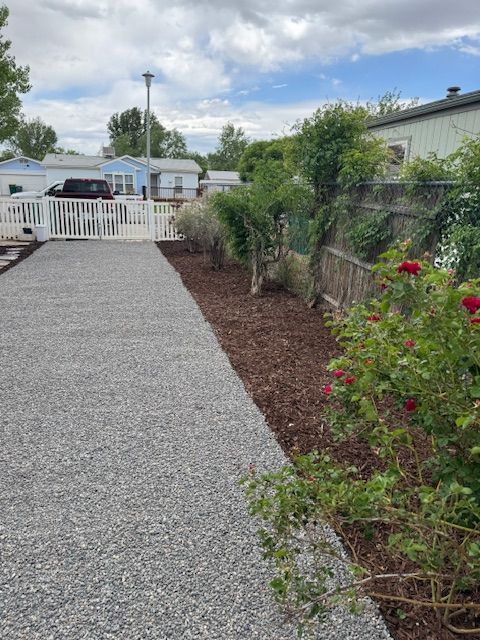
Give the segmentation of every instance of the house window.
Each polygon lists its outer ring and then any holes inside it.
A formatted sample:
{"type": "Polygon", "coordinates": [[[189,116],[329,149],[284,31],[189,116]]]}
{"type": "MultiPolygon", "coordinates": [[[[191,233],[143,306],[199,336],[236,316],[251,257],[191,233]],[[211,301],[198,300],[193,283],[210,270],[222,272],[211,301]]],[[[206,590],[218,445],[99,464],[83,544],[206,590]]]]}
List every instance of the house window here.
{"type": "Polygon", "coordinates": [[[134,174],[118,173],[105,173],[104,178],[109,185],[112,191],[118,191],[122,194],[133,194],[135,190],[134,187],[134,174]]]}
{"type": "Polygon", "coordinates": [[[183,188],[183,177],[179,176],[175,176],[175,186],[174,188],[175,194],[182,194],[183,188]]]}
{"type": "Polygon", "coordinates": [[[402,164],[408,159],[409,151],[409,147],[410,139],[390,139],[387,143],[388,147],[392,153],[392,158],[390,162],[390,167],[392,172],[398,171],[402,164]]]}

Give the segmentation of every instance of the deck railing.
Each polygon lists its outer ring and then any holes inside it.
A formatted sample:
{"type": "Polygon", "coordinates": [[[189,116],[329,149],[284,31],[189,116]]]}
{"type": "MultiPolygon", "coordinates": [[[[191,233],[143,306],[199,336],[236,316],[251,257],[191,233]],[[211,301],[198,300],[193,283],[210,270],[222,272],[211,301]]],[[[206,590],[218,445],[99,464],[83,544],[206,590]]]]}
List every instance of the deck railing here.
{"type": "MultiPolygon", "coordinates": [[[[189,200],[201,197],[202,190],[198,188],[190,188],[176,187],[172,188],[151,186],[151,197],[156,200],[168,201],[177,200],[183,201],[184,200],[189,200]]],[[[146,187],[143,187],[143,194],[146,198],[146,187]]]]}

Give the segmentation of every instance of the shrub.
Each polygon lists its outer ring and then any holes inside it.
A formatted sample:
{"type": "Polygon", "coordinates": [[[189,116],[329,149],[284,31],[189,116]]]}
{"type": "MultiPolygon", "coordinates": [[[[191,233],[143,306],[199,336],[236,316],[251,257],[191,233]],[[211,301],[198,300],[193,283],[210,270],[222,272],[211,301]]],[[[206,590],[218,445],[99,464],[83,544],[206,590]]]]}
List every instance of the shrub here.
{"type": "Polygon", "coordinates": [[[250,267],[252,272],[251,289],[252,295],[261,295],[264,280],[267,275],[269,263],[280,260],[288,250],[288,238],[286,232],[287,223],[290,216],[304,215],[310,209],[311,192],[298,181],[293,180],[280,161],[270,160],[257,160],[252,184],[226,193],[219,193],[214,196],[213,203],[216,213],[226,229],[230,249],[235,257],[250,267]]]}
{"type": "Polygon", "coordinates": [[[176,218],[177,231],[186,238],[189,251],[193,252],[197,251],[201,248],[210,254],[210,259],[212,266],[215,270],[219,270],[223,268],[225,253],[225,231],[223,226],[217,217],[214,211],[211,200],[207,197],[203,197],[202,200],[195,201],[191,203],[184,204],[176,218]]]}
{"type": "Polygon", "coordinates": [[[322,453],[303,456],[277,473],[246,479],[251,510],[267,522],[260,534],[266,557],[275,563],[277,574],[272,583],[276,596],[299,621],[301,632],[307,620],[324,614],[328,606],[343,601],[356,609],[358,588],[380,597],[435,608],[440,622],[450,630],[473,634],[473,629],[459,629],[453,614],[461,610],[480,613],[480,604],[473,602],[470,593],[480,585],[480,280],[454,286],[451,273],[433,268],[428,262],[406,260],[409,243],[404,243],[401,251],[392,250],[384,254],[374,270],[383,294],[381,298],[352,308],[345,317],[337,316],[329,321],[343,348],[343,355],[331,361],[332,382],[322,389],[329,399],[328,419],[336,438],[357,437],[366,441],[378,458],[378,469],[365,476],[355,466],[344,467],[322,453]],[[388,573],[362,566],[361,558],[351,561],[343,556],[315,524],[324,521],[341,535],[350,524],[360,525],[369,536],[380,527],[391,532],[384,542],[390,553],[413,563],[413,571],[388,573]],[[383,593],[379,584],[393,578],[429,584],[429,597],[408,597],[383,593]],[[327,578],[338,561],[354,571],[341,585],[333,588],[327,578]],[[306,546],[315,561],[307,572],[302,557],[306,546]]]}
{"type": "Polygon", "coordinates": [[[201,245],[200,214],[201,208],[196,201],[191,203],[186,203],[182,205],[175,217],[175,221],[177,232],[183,236],[187,243],[188,250],[192,253],[199,251],[201,245]]]}

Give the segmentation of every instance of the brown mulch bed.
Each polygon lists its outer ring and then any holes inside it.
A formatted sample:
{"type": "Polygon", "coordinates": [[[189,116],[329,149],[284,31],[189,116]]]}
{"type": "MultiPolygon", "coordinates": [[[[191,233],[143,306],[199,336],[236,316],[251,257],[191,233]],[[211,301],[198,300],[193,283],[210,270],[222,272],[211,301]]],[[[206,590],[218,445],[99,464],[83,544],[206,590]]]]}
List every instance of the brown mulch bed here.
{"type": "MultiPolygon", "coordinates": [[[[0,275],[4,273],[28,257],[38,249],[46,243],[34,241],[24,245],[19,245],[20,249],[21,249],[17,259],[11,261],[5,266],[0,268],[0,275]]],[[[0,261],[2,254],[7,254],[7,249],[12,247],[2,246],[0,244],[0,261]]]]}
{"type": "MultiPolygon", "coordinates": [[[[249,393],[266,418],[279,443],[287,455],[327,449],[341,462],[354,463],[364,474],[378,467],[378,460],[367,445],[354,439],[340,443],[334,442],[322,417],[325,401],[321,388],[332,379],[325,366],[339,352],[339,348],[323,321],[323,314],[318,310],[308,308],[300,298],[273,283],[268,283],[261,298],[253,298],[249,292],[249,276],[243,267],[232,261],[227,261],[224,270],[214,273],[202,254],[189,254],[183,242],[157,242],[159,248],[179,274],[214,330],[222,346],[249,393]]],[[[379,605],[392,635],[397,640],[450,640],[461,637],[440,628],[432,610],[378,600],[379,605]]],[[[410,569],[406,564],[386,555],[382,544],[390,532],[378,530],[372,539],[367,539],[360,530],[353,528],[347,532],[347,542],[368,566],[387,572],[402,572],[410,569]]],[[[387,587],[390,593],[410,598],[425,598],[414,585],[393,583],[387,587]]]]}

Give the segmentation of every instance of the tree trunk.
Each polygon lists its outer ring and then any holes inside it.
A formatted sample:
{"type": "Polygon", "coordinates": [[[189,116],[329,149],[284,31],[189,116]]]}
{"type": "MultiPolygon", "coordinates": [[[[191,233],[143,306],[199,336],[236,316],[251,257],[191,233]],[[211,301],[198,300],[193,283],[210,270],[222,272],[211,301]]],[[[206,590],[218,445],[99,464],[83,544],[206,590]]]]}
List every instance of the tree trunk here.
{"type": "Polygon", "coordinates": [[[252,271],[251,290],[251,294],[255,296],[260,296],[262,293],[262,289],[265,272],[265,266],[263,260],[263,252],[261,248],[256,248],[252,254],[252,271]]]}

